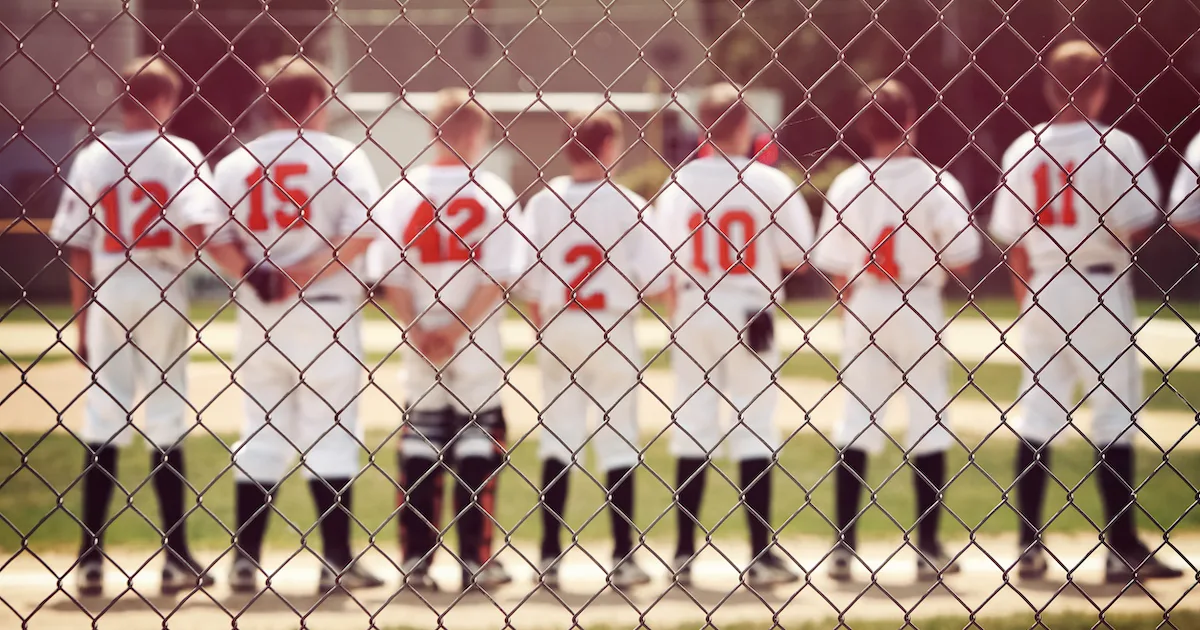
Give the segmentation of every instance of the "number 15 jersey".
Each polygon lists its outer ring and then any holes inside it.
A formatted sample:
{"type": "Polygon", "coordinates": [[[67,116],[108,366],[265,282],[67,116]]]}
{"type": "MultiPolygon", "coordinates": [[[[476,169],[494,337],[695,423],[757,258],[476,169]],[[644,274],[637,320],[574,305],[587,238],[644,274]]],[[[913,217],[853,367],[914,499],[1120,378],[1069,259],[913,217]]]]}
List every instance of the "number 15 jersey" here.
{"type": "Polygon", "coordinates": [[[1119,240],[1155,222],[1160,188],[1147,164],[1146,155],[1135,139],[1118,129],[1105,130],[1094,120],[1057,124],[1045,124],[1019,138],[1005,153],[1002,166],[1005,175],[996,196],[990,232],[1004,244],[1019,243],[1026,248],[1035,277],[1049,279],[1068,266],[1081,271],[1092,265],[1112,265],[1118,274],[1130,263],[1130,253],[1119,240]]]}
{"type": "MultiPolygon", "coordinates": [[[[213,234],[212,241],[218,243],[237,242],[251,261],[267,258],[277,267],[284,268],[294,265],[319,252],[326,250],[333,259],[332,247],[339,247],[352,237],[373,238],[377,231],[368,214],[380,197],[378,180],[365,154],[348,141],[322,132],[281,130],[267,133],[226,157],[216,168],[215,177],[218,191],[231,210],[227,220],[213,234]]],[[[352,265],[349,271],[339,267],[305,289],[305,296],[359,299],[363,292],[363,283],[353,275],[359,273],[358,265],[352,265]]],[[[238,300],[254,300],[250,291],[238,300]]]]}

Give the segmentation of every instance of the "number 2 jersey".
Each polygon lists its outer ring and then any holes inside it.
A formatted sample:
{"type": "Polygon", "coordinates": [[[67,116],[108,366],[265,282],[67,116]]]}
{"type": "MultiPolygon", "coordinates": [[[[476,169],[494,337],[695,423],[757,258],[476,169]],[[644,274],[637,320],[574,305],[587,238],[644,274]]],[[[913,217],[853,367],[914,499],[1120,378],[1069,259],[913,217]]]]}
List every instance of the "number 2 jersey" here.
{"type": "Polygon", "coordinates": [[[672,281],[680,295],[679,312],[684,317],[705,301],[730,318],[743,318],[747,312],[761,309],[782,298],[782,268],[799,268],[813,242],[812,218],[798,188],[785,173],[747,158],[715,156],[693,160],[680,168],[664,187],[656,202],[657,226],[661,236],[675,256],[672,281]]]}
{"type": "Polygon", "coordinates": [[[513,190],[495,174],[478,170],[473,173],[464,166],[425,165],[410,170],[383,199],[377,219],[382,233],[370,252],[372,275],[386,285],[404,287],[412,293],[414,311],[426,327],[450,323],[453,312],[460,313],[480,286],[491,284],[509,285],[520,274],[516,262],[516,232],[511,222],[520,212],[513,190]]]}
{"type": "Polygon", "coordinates": [[[104,134],[83,148],[73,162],[50,233],[51,239],[63,246],[88,250],[93,256],[93,279],[98,284],[118,270],[133,271],[152,276],[161,283],[170,282],[194,260],[179,247],[183,229],[212,221],[216,214],[217,202],[212,191],[212,177],[199,150],[190,141],[148,130],[133,132],[112,132],[104,134]]]}
{"type": "Polygon", "coordinates": [[[1130,252],[1120,240],[1154,223],[1160,214],[1156,207],[1160,193],[1157,181],[1147,165],[1146,155],[1135,139],[1118,129],[1107,130],[1094,120],[1068,123],[1044,124],[1020,137],[1005,153],[1002,166],[1005,174],[995,199],[990,231],[1002,244],[1018,243],[1026,249],[1034,276],[1044,282],[1069,266],[1082,273],[1092,266],[1109,266],[1119,275],[1131,262],[1130,252]]]}
{"type": "Polygon", "coordinates": [[[959,182],[947,172],[940,172],[921,158],[904,156],[887,159],[872,158],[850,167],[838,175],[828,191],[819,231],[821,235],[813,256],[814,265],[827,273],[845,277],[857,285],[877,284],[907,289],[920,285],[938,288],[945,282],[947,268],[969,264],[979,256],[980,234],[972,228],[965,194],[959,182]]]}
{"type": "Polygon", "coordinates": [[[522,268],[530,269],[519,283],[522,295],[539,304],[543,318],[548,320],[563,310],[587,310],[603,327],[610,327],[623,318],[637,316],[629,314],[640,305],[643,292],[663,273],[670,260],[668,249],[642,218],[647,202],[635,193],[608,180],[588,181],[557,180],[529,200],[521,227],[528,244],[522,239],[518,246],[524,249],[522,268]]]}
{"type": "MultiPolygon", "coordinates": [[[[222,160],[215,170],[217,190],[230,209],[230,213],[211,236],[214,243],[237,242],[251,261],[267,258],[279,268],[294,265],[319,252],[326,252],[332,261],[332,247],[339,247],[351,238],[373,238],[378,231],[368,216],[380,197],[379,182],[364,152],[356,150],[352,143],[325,133],[312,131],[281,130],[268,133],[248,143],[222,160]]],[[[361,261],[355,261],[348,270],[335,263],[334,269],[305,289],[305,298],[361,300],[365,285],[356,275],[360,274],[361,261]]],[[[244,306],[257,302],[252,291],[239,291],[238,300],[244,306]]]]}

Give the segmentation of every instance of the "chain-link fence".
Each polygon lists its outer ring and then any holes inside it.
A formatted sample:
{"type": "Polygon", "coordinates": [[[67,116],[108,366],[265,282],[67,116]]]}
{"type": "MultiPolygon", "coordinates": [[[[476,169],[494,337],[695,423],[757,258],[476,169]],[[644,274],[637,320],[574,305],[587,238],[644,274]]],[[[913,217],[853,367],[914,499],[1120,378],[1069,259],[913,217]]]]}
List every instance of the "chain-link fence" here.
{"type": "Polygon", "coordinates": [[[18,0],[0,6],[0,293],[0,602],[3,627],[754,628],[1200,628],[1197,414],[1195,248],[1200,229],[1197,123],[1200,11],[1187,0],[950,1],[559,1],[186,3],[18,0]]]}

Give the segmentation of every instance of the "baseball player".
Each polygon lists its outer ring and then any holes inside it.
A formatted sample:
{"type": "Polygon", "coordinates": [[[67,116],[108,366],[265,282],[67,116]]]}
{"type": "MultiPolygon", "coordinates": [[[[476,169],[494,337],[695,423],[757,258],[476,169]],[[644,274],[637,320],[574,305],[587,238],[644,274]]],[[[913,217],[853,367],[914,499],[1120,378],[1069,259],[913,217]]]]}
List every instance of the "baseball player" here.
{"type": "Polygon", "coordinates": [[[203,224],[210,220],[217,206],[209,188],[211,176],[199,150],[191,142],[166,134],[162,129],[177,107],[182,81],[162,58],[138,58],[125,67],[120,75],[127,91],[120,103],[122,130],[106,133],[86,145],[76,156],[49,236],[67,252],[72,301],[79,329],[78,355],[94,374],[95,381],[86,398],[86,412],[81,438],[87,447],[83,475],[82,539],[76,579],[82,596],[102,594],[103,537],[117,474],[117,448],[129,444],[134,432],[142,434],[151,450],[151,474],[159,505],[166,550],[161,587],[165,594],[212,584],[212,579],[188,551],[184,515],[185,460],[182,439],[189,427],[187,402],[188,292],[181,273],[196,259],[195,244],[203,240],[203,224]],[[145,428],[133,429],[132,414],[136,408],[145,409],[145,428]]]}
{"type": "Polygon", "coordinates": [[[620,116],[613,111],[568,114],[565,153],[571,164],[569,180],[557,182],[535,195],[526,206],[523,226],[529,270],[517,286],[529,299],[542,326],[539,361],[545,398],[540,443],[543,496],[542,512],[541,579],[551,589],[559,585],[560,533],[568,497],[569,468],[583,458],[585,445],[591,443],[609,496],[614,546],[610,583],[621,589],[648,582],[650,577],[633,559],[634,468],[640,460],[636,400],[641,357],[634,330],[643,292],[662,273],[669,260],[669,251],[641,219],[646,200],[608,178],[624,148],[620,116]],[[596,413],[595,429],[588,426],[589,409],[596,413]]]}
{"type": "Polygon", "coordinates": [[[773,305],[781,296],[783,278],[801,266],[814,235],[807,207],[794,184],[784,173],[745,157],[753,141],[749,110],[735,86],[719,83],[705,90],[698,113],[716,155],[693,160],[678,170],[656,201],[660,232],[671,249],[677,265],[672,268],[675,338],[671,362],[676,382],[676,399],[671,451],[677,459],[678,541],[674,566],[678,582],[691,582],[691,560],[695,554],[694,530],[704,488],[706,463],[722,445],[739,464],[739,477],[749,522],[752,560],[742,579],[751,586],[764,586],[794,580],[797,576],[770,549],[770,470],[780,443],[772,417],[775,406],[774,378],[780,362],[773,340],[773,305]],[[728,429],[720,426],[721,411],[728,409],[733,417],[728,429]]]}
{"type": "Polygon", "coordinates": [[[1016,276],[1013,290],[1025,309],[1016,325],[1022,336],[1021,358],[1029,367],[1022,390],[1020,412],[1014,426],[1021,437],[1016,458],[1016,495],[1022,552],[1017,571],[1022,578],[1040,578],[1047,570],[1041,533],[1043,497],[1050,460],[1049,441],[1072,426],[1078,385],[1092,408],[1094,420],[1086,435],[1097,448],[1097,474],[1105,511],[1104,539],[1110,550],[1105,567],[1108,582],[1180,576],[1180,572],[1160,563],[1137,537],[1134,522],[1134,459],[1135,411],[1144,403],[1133,338],[1134,301],[1129,273],[1136,234],[1156,222],[1159,190],[1142,149],[1131,136],[1095,122],[1107,99],[1110,81],[1100,53],[1082,40],[1061,44],[1047,56],[1044,92],[1054,118],[1017,139],[1003,157],[1004,180],[997,193],[990,230],[999,242],[1011,244],[1005,254],[1016,276]]]}
{"type": "Polygon", "coordinates": [[[302,58],[283,57],[259,69],[267,91],[268,117],[272,130],[230,154],[216,168],[217,191],[230,207],[230,214],[212,235],[207,249],[231,279],[244,279],[234,285],[239,306],[236,380],[245,393],[243,433],[232,454],[236,472],[237,550],[229,582],[234,592],[255,592],[261,570],[259,565],[271,498],[292,470],[297,456],[315,502],[323,545],[320,592],[378,586],[382,582],[354,561],[350,545],[351,482],[360,472],[361,443],[357,423],[357,400],[363,376],[359,310],[364,300],[363,284],[355,277],[358,262],[376,233],[367,216],[381,194],[376,176],[365,155],[348,142],[325,133],[330,85],[323,71],[302,58]]]}
{"type": "Polygon", "coordinates": [[[941,506],[938,497],[945,483],[945,452],[953,440],[946,426],[945,410],[950,401],[946,355],[938,340],[946,324],[940,291],[949,274],[963,279],[980,251],[980,235],[972,228],[965,193],[953,176],[928,163],[914,152],[916,108],[907,86],[893,80],[870,83],[859,93],[857,126],[871,148],[871,157],[841,173],[828,191],[813,263],[830,276],[848,310],[843,318],[842,381],[846,389],[845,410],[832,439],[842,454],[835,476],[836,520],[841,539],[831,556],[830,576],[839,581],[850,580],[861,491],[866,476],[868,451],[880,451],[886,437],[879,426],[885,404],[894,396],[907,397],[909,429],[902,447],[914,469],[918,539],[918,575],[922,580],[960,571],[946,555],[937,537],[941,506]]]}
{"type": "Polygon", "coordinates": [[[1187,147],[1184,159],[1176,176],[1171,190],[1169,206],[1172,210],[1168,218],[1171,225],[1180,233],[1193,239],[1200,240],[1200,134],[1187,147]]]}
{"type": "Polygon", "coordinates": [[[493,509],[499,472],[504,460],[506,427],[498,393],[504,384],[499,308],[505,297],[505,286],[515,278],[515,232],[508,220],[519,212],[514,192],[498,176],[477,168],[488,141],[488,116],[464,89],[441,90],[431,119],[437,128],[434,163],[410,170],[384,198],[377,220],[382,231],[371,262],[399,322],[405,327],[409,346],[404,361],[405,419],[399,449],[400,460],[402,568],[407,584],[416,589],[436,589],[427,572],[440,537],[440,510],[443,479],[447,468],[452,469],[463,587],[493,588],[512,580],[502,566],[492,558],[493,509]]]}

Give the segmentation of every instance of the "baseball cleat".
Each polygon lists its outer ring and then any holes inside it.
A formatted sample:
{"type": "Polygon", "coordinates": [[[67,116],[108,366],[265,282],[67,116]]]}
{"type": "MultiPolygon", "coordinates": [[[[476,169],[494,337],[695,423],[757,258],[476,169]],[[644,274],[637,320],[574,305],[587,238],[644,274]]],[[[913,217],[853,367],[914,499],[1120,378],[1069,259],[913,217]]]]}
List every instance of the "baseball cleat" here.
{"type": "Polygon", "coordinates": [[[691,556],[677,555],[672,562],[672,577],[674,582],[682,586],[692,586],[692,566],[695,556],[691,556]]]}
{"type": "Polygon", "coordinates": [[[1023,552],[1017,562],[1017,575],[1020,580],[1039,580],[1044,578],[1048,570],[1048,563],[1045,550],[1039,545],[1034,545],[1023,552]]]}
{"type": "Polygon", "coordinates": [[[462,579],[463,591],[474,588],[489,590],[512,582],[512,578],[499,562],[492,560],[483,565],[474,561],[467,561],[463,563],[462,579]]]}
{"type": "Polygon", "coordinates": [[[933,581],[945,576],[961,573],[961,567],[945,553],[944,549],[940,545],[931,549],[918,549],[917,560],[917,579],[923,581],[933,581]]]}
{"type": "Polygon", "coordinates": [[[328,566],[322,566],[319,583],[319,593],[346,592],[353,590],[376,588],[384,585],[383,581],[363,567],[356,561],[352,561],[338,573],[328,566]]]}
{"type": "Polygon", "coordinates": [[[102,595],[103,589],[103,562],[100,560],[89,560],[80,563],[76,569],[76,583],[78,594],[83,597],[96,597],[102,595]]]}
{"type": "Polygon", "coordinates": [[[560,570],[558,558],[543,558],[539,564],[538,571],[538,579],[541,585],[552,590],[560,588],[560,570]]]}
{"type": "Polygon", "coordinates": [[[161,594],[166,595],[172,595],[184,591],[190,591],[199,588],[207,588],[213,586],[215,582],[214,578],[201,568],[195,560],[189,557],[178,559],[169,555],[164,563],[161,575],[161,594]]]}
{"type": "Polygon", "coordinates": [[[829,559],[830,564],[828,574],[831,579],[838,582],[848,582],[852,580],[852,570],[854,558],[854,552],[844,546],[840,546],[830,554],[829,559]]]}
{"type": "Polygon", "coordinates": [[[416,591],[431,592],[436,592],[440,589],[429,573],[428,566],[428,562],[418,559],[409,559],[404,561],[401,568],[404,585],[416,591]]]}
{"type": "Polygon", "coordinates": [[[1155,579],[1173,579],[1182,577],[1183,572],[1166,564],[1154,557],[1153,553],[1143,544],[1139,542],[1133,548],[1119,552],[1111,549],[1106,560],[1105,581],[1109,583],[1122,584],[1135,580],[1140,582],[1155,579]]]}
{"type": "Polygon", "coordinates": [[[632,556],[622,559],[615,559],[615,565],[608,577],[610,584],[619,589],[625,589],[651,582],[649,574],[644,571],[635,561],[632,556]]]}
{"type": "Polygon", "coordinates": [[[233,561],[228,580],[230,589],[233,593],[242,594],[251,594],[259,591],[258,580],[259,570],[254,561],[246,557],[238,557],[233,561]]]}
{"type": "Polygon", "coordinates": [[[766,588],[796,581],[800,577],[780,557],[768,551],[762,554],[752,562],[743,575],[743,582],[748,586],[755,589],[766,588]]]}

